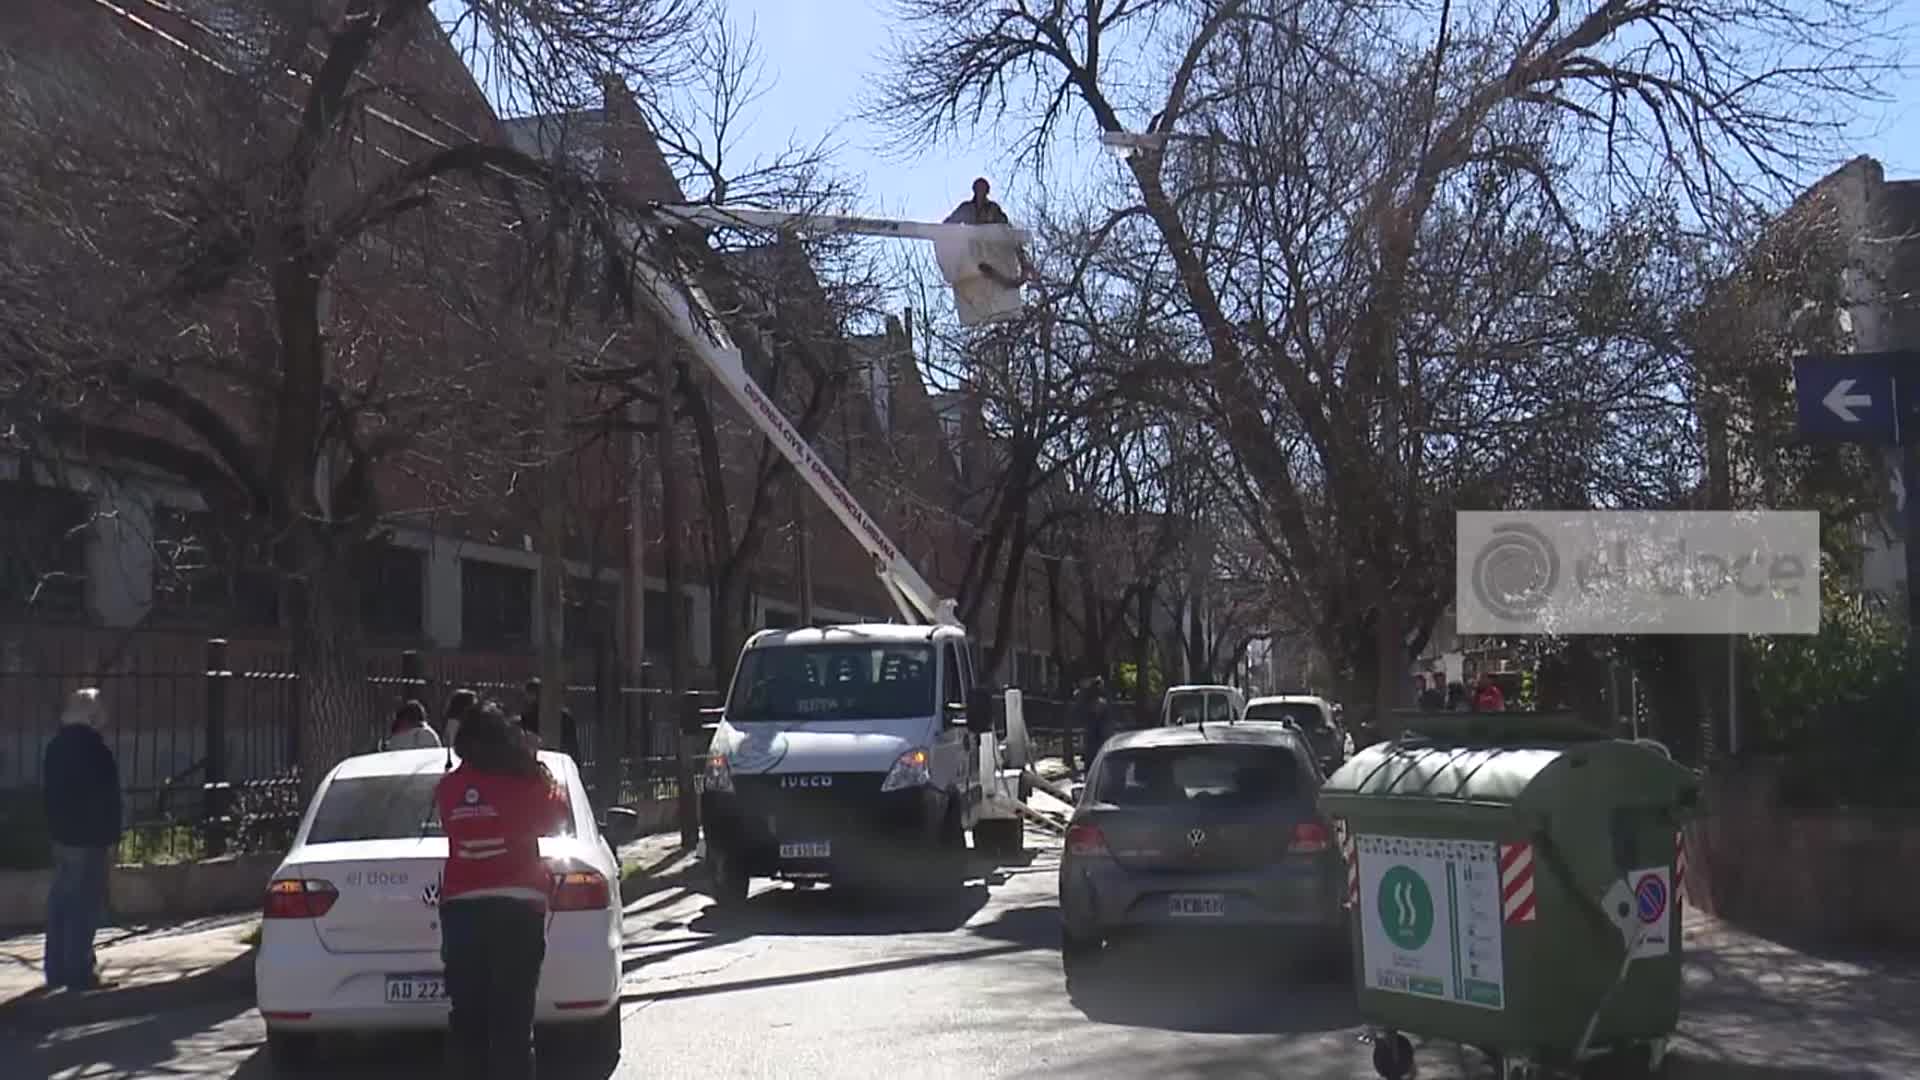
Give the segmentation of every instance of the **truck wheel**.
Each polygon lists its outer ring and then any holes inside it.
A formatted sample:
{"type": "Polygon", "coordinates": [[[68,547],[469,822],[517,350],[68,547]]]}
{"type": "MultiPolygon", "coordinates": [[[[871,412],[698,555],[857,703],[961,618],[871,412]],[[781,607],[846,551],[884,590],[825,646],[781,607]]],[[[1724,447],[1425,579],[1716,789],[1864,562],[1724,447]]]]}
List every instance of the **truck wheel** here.
{"type": "Polygon", "coordinates": [[[1374,1040],[1372,1058],[1375,1070],[1383,1080],[1406,1080],[1413,1075],[1414,1051],[1411,1043],[1405,1036],[1398,1033],[1383,1033],[1374,1040]]]}
{"type": "Polygon", "coordinates": [[[934,855],[936,866],[934,881],[941,892],[952,892],[964,888],[967,879],[968,861],[968,849],[965,829],[957,807],[949,810],[942,824],[939,846],[934,855]]]}
{"type": "Polygon", "coordinates": [[[736,854],[722,847],[709,844],[707,858],[707,871],[713,896],[720,909],[733,910],[745,906],[751,879],[736,854]]]}

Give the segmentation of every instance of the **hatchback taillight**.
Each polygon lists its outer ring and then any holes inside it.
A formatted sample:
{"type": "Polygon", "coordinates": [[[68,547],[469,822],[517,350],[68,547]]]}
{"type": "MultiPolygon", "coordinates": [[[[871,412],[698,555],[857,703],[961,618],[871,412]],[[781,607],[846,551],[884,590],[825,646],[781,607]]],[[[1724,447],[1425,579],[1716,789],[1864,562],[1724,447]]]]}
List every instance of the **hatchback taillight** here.
{"type": "Polygon", "coordinates": [[[1322,823],[1315,821],[1297,823],[1292,832],[1289,847],[1289,854],[1312,854],[1324,852],[1330,847],[1330,839],[1327,829],[1322,823]]]}
{"type": "Polygon", "coordinates": [[[554,875],[550,905],[552,911],[580,911],[605,909],[611,904],[611,891],[606,877],[593,870],[574,870],[554,875]]]}
{"type": "Polygon", "coordinates": [[[282,878],[273,880],[268,884],[262,915],[270,919],[320,918],[326,915],[338,898],[338,891],[329,881],[315,879],[282,878]]]}
{"type": "Polygon", "coordinates": [[[1102,831],[1094,824],[1078,824],[1070,827],[1066,837],[1067,853],[1074,855],[1104,855],[1109,852],[1102,831]]]}

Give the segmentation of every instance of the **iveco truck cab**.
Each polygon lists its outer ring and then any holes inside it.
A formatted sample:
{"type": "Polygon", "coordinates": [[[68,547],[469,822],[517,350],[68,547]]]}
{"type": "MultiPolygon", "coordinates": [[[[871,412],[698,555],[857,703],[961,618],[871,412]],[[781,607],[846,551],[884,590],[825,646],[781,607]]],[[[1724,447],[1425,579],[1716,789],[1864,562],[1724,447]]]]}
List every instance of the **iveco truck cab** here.
{"type": "Polygon", "coordinates": [[[967,859],[966,831],[975,825],[985,797],[979,741],[994,730],[990,697],[976,692],[965,631],[950,625],[869,624],[759,632],[744,646],[708,749],[702,797],[705,856],[717,901],[727,905],[744,901],[752,878],[889,885],[908,883],[956,887],[964,881],[967,859]]]}

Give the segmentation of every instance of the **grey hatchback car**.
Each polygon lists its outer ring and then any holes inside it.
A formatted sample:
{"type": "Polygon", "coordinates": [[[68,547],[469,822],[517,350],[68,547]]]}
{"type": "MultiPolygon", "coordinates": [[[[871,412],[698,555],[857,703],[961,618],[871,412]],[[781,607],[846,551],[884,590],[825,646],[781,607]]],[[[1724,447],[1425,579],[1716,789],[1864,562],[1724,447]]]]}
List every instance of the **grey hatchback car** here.
{"type": "Polygon", "coordinates": [[[1153,728],[1116,735],[1102,748],[1071,818],[1059,872],[1062,954],[1069,975],[1097,956],[1109,940],[1131,930],[1214,927],[1291,938],[1325,963],[1345,965],[1348,937],[1341,902],[1344,876],[1337,845],[1314,805],[1321,778],[1302,735],[1287,724],[1245,722],[1153,728]]]}

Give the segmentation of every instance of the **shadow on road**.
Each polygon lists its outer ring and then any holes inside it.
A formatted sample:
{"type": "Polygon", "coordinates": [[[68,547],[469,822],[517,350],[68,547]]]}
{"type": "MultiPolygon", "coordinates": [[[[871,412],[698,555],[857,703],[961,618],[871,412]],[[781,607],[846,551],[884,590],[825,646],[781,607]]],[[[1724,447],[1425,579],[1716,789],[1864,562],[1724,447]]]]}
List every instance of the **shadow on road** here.
{"type": "Polygon", "coordinates": [[[824,887],[803,889],[777,885],[752,896],[740,911],[726,912],[712,905],[685,925],[692,932],[735,938],[754,936],[785,936],[886,935],[951,931],[962,926],[984,907],[990,895],[986,884],[975,884],[945,896],[873,892],[824,887]]]}
{"type": "Polygon", "coordinates": [[[1345,1030],[1361,1023],[1350,984],[1313,977],[1303,959],[1280,947],[1237,937],[1199,938],[1167,935],[1121,940],[1110,945],[1087,970],[1066,981],[1070,1000],[1091,1021],[1174,1031],[1227,1034],[1296,1034],[1345,1030]]]}

